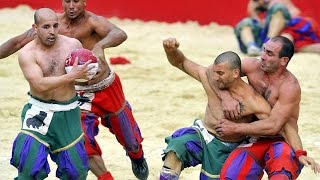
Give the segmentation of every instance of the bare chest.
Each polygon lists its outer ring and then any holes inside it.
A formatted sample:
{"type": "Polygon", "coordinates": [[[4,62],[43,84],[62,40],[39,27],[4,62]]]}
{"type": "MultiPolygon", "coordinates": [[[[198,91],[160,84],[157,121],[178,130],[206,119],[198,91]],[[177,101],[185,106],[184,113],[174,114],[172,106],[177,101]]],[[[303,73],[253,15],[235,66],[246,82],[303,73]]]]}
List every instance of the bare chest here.
{"type": "Polygon", "coordinates": [[[75,26],[63,24],[59,27],[59,34],[60,34],[73,38],[77,39],[81,42],[84,47],[88,49],[93,49],[89,46],[91,46],[100,40],[95,32],[90,26],[86,26],[84,22],[82,25],[77,25],[75,26]]]}
{"type": "Polygon", "coordinates": [[[56,76],[62,75],[65,74],[65,60],[67,56],[67,54],[56,51],[54,51],[52,52],[42,53],[38,54],[38,56],[37,61],[45,77],[56,76]]]}
{"type": "Polygon", "coordinates": [[[260,94],[268,101],[271,106],[273,106],[278,99],[279,93],[279,86],[278,82],[272,82],[262,77],[258,78],[254,78],[250,79],[249,80],[250,85],[252,85],[256,91],[260,94]]]}

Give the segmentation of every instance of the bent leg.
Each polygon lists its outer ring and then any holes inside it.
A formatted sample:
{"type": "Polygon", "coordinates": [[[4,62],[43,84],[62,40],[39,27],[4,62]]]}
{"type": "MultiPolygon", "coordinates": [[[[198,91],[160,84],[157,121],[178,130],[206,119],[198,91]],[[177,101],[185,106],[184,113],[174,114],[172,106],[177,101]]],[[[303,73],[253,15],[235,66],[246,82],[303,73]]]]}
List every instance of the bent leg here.
{"type": "Polygon", "coordinates": [[[50,168],[48,163],[47,158],[49,151],[47,147],[41,143],[31,136],[23,133],[19,133],[14,142],[12,150],[12,156],[10,162],[11,165],[15,166],[18,170],[18,175],[17,179],[29,180],[38,179],[45,179],[50,172],[50,168]]]}
{"type": "Polygon", "coordinates": [[[181,172],[182,168],[182,164],[181,162],[173,151],[169,151],[166,155],[164,160],[164,164],[160,172],[160,180],[178,180],[178,178],[181,172]]]}
{"type": "Polygon", "coordinates": [[[82,140],[77,143],[71,147],[66,150],[59,152],[55,154],[51,154],[52,159],[58,166],[56,174],[59,179],[67,180],[72,179],[74,179],[85,180],[88,174],[89,167],[88,162],[88,157],[86,151],[85,152],[84,141],[82,140]]]}
{"type": "Polygon", "coordinates": [[[260,162],[257,162],[255,157],[245,148],[237,148],[231,153],[225,162],[220,175],[221,180],[230,179],[230,180],[241,179],[261,179],[263,175],[263,169],[259,163],[260,162]]]}
{"type": "Polygon", "coordinates": [[[260,38],[260,33],[262,29],[262,28],[258,21],[252,18],[246,18],[242,20],[236,25],[236,26],[234,30],[236,36],[240,47],[240,49],[243,53],[247,53],[249,55],[253,55],[251,56],[258,55],[260,52],[260,46],[262,45],[262,41],[260,38]]]}
{"type": "Polygon", "coordinates": [[[82,128],[84,132],[85,148],[87,153],[89,157],[89,163],[90,169],[93,174],[99,178],[101,176],[106,176],[106,174],[110,174],[111,175],[110,173],[105,166],[104,162],[101,156],[102,154],[101,150],[98,143],[95,138],[99,131],[99,126],[98,128],[99,122],[98,117],[92,113],[86,112],[81,112],[81,116],[82,128]]]}
{"type": "Polygon", "coordinates": [[[280,35],[282,31],[289,23],[291,16],[287,7],[284,5],[280,3],[275,3],[275,4],[271,6],[271,8],[267,10],[266,24],[261,34],[261,38],[263,39],[263,42],[265,42],[270,38],[280,35]]]}
{"type": "Polygon", "coordinates": [[[128,156],[132,159],[136,160],[144,158],[143,157],[143,151],[141,142],[143,141],[139,127],[132,113],[130,105],[127,103],[123,111],[118,114],[119,115],[108,117],[102,120],[102,124],[110,129],[110,130],[115,136],[118,141],[124,148],[128,154],[128,156]]]}
{"type": "Polygon", "coordinates": [[[320,53],[320,27],[317,22],[310,18],[302,17],[297,17],[291,19],[288,25],[281,34],[286,36],[289,35],[294,43],[295,47],[295,50],[299,52],[320,53]]]}
{"type": "Polygon", "coordinates": [[[286,24],[286,20],[282,12],[280,11],[278,11],[271,15],[271,19],[269,23],[269,28],[267,36],[268,38],[280,35],[281,31],[285,28],[286,24]]]}
{"type": "Polygon", "coordinates": [[[102,121],[103,125],[109,128],[110,132],[112,132],[115,136],[118,141],[123,147],[126,151],[127,154],[130,158],[132,166],[132,170],[135,176],[139,179],[146,179],[149,175],[149,171],[147,162],[145,158],[144,159],[144,154],[141,143],[143,139],[138,125],[132,113],[131,107],[127,101],[124,109],[118,114],[104,118],[102,121]]]}
{"type": "Polygon", "coordinates": [[[265,156],[266,165],[265,169],[270,179],[275,176],[275,175],[280,174],[284,175],[288,177],[288,179],[296,179],[300,173],[303,167],[299,162],[295,156],[295,154],[293,150],[288,144],[283,141],[280,141],[273,143],[268,150],[265,156]]]}
{"type": "MultiPolygon", "coordinates": [[[[168,144],[166,149],[164,151],[164,155],[162,159],[164,160],[164,165],[159,176],[163,179],[167,179],[164,177],[178,177],[182,170],[189,167],[193,166],[197,166],[197,165],[202,163],[203,153],[203,149],[205,144],[201,138],[201,136],[197,130],[191,127],[186,128],[182,128],[174,132],[171,136],[166,138],[165,141],[168,144]]],[[[166,178],[169,179],[171,178],[166,178]]]]}
{"type": "Polygon", "coordinates": [[[307,45],[300,49],[299,51],[301,52],[316,53],[320,53],[320,43],[317,43],[313,44],[307,45]]]}

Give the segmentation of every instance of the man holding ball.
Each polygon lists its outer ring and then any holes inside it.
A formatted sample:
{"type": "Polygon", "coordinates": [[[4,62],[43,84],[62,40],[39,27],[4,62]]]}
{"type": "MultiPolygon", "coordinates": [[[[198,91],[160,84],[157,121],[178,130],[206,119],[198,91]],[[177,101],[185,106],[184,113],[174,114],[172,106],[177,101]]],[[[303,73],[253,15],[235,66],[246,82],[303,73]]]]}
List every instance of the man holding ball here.
{"type": "MultiPolygon", "coordinates": [[[[105,18],[85,10],[86,0],[63,0],[62,3],[64,9],[64,13],[58,15],[59,26],[58,33],[64,35],[78,39],[86,49],[92,50],[95,55],[99,60],[99,68],[97,73],[90,81],[86,82],[77,83],[76,89],[81,96],[81,112],[82,127],[85,134],[86,150],[89,156],[90,170],[100,179],[113,179],[111,173],[107,170],[101,157],[102,153],[100,148],[95,138],[99,130],[98,125],[100,120],[102,125],[108,128],[115,136],[118,141],[124,148],[131,161],[133,174],[139,179],[147,179],[149,174],[148,166],[145,159],[141,143],[143,139],[138,125],[134,118],[130,104],[125,99],[120,78],[115,72],[111,70],[105,59],[104,48],[114,47],[119,45],[126,40],[127,36],[125,32],[110,22],[105,18]]],[[[36,33],[33,28],[24,33],[9,40],[0,46],[0,59],[4,58],[17,51],[27,43],[34,39],[36,33]]]]}
{"type": "Polygon", "coordinates": [[[82,48],[81,43],[76,39],[57,34],[58,30],[58,18],[53,10],[46,8],[42,8],[35,12],[33,26],[37,34],[35,39],[22,48],[18,56],[19,64],[25,78],[28,82],[30,87],[30,98],[27,104],[23,107],[21,118],[22,124],[21,131],[16,138],[13,144],[12,155],[10,163],[18,169],[18,177],[15,179],[45,179],[50,172],[49,164],[47,158],[49,153],[51,158],[58,166],[56,174],[59,179],[74,179],[85,180],[89,171],[88,162],[88,157],[84,149],[83,133],[81,128],[80,117],[80,109],[78,106],[78,97],[75,90],[74,83],[75,79],[86,78],[87,72],[91,69],[87,67],[91,61],[86,62],[83,66],[78,66],[78,57],[75,61],[70,72],[67,75],[64,70],[65,64],[65,57],[76,48],[82,48]]]}

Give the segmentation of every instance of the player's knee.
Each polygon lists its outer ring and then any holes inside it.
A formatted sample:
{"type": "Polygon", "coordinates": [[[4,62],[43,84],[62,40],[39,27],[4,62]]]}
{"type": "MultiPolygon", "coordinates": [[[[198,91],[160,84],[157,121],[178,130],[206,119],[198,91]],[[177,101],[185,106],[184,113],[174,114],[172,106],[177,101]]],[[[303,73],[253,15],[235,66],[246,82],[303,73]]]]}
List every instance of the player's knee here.
{"type": "Polygon", "coordinates": [[[162,168],[160,172],[160,180],[178,180],[179,176],[179,174],[173,170],[167,167],[162,167],[162,168]]]}
{"type": "Polygon", "coordinates": [[[280,142],[275,143],[271,146],[273,146],[274,153],[272,154],[274,154],[274,158],[276,159],[278,158],[285,159],[293,161],[293,160],[295,156],[295,154],[292,148],[291,147],[291,146],[284,142],[280,141],[280,142]]]}
{"type": "Polygon", "coordinates": [[[238,35],[240,35],[242,30],[245,28],[255,29],[256,26],[258,26],[258,21],[257,23],[254,19],[250,18],[246,18],[242,20],[236,25],[234,31],[235,29],[235,34],[238,35]]]}
{"type": "Polygon", "coordinates": [[[271,17],[283,18],[287,20],[288,20],[292,17],[291,16],[287,7],[284,5],[280,3],[278,3],[274,4],[269,10],[268,9],[269,15],[271,15],[271,17]]]}
{"type": "Polygon", "coordinates": [[[291,180],[292,178],[292,176],[290,172],[285,170],[285,169],[280,170],[282,171],[273,172],[273,173],[268,175],[270,180],[291,180]]]}
{"type": "Polygon", "coordinates": [[[276,12],[272,14],[271,18],[274,19],[283,19],[284,22],[285,18],[285,17],[282,11],[276,11],[276,12]]]}

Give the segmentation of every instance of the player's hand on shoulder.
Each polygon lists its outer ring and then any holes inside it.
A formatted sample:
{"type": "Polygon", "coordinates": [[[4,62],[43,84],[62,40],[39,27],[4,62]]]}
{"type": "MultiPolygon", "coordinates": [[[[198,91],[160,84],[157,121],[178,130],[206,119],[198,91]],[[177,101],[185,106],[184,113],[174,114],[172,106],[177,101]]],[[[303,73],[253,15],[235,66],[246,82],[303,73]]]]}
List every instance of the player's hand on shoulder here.
{"type": "Polygon", "coordinates": [[[164,40],[163,41],[163,46],[166,52],[174,51],[175,50],[179,47],[180,43],[174,38],[169,38],[164,40]]]}

